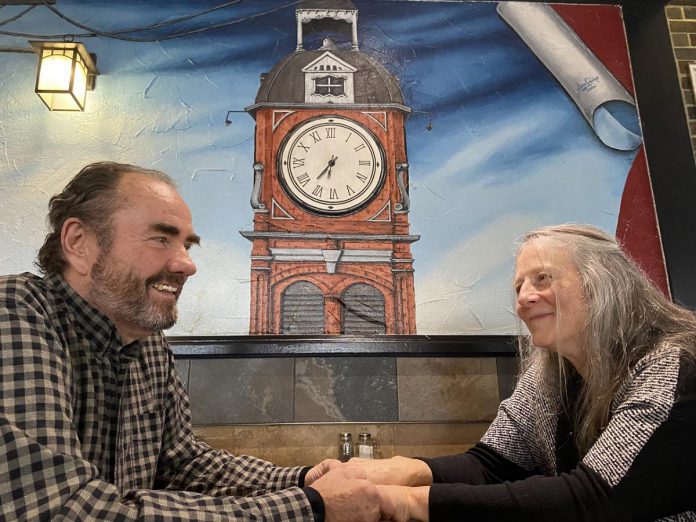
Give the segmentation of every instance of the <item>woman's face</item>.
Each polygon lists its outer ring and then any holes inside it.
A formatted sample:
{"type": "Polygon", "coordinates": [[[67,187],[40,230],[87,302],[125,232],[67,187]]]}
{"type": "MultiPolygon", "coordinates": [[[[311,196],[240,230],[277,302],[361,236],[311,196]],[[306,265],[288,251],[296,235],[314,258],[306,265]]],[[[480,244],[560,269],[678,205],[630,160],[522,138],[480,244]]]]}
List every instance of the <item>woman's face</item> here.
{"type": "Polygon", "coordinates": [[[526,324],[535,346],[554,350],[569,360],[582,375],[586,357],[582,348],[582,333],[586,325],[585,297],[581,287],[580,276],[567,251],[545,240],[533,240],[524,244],[517,255],[514,284],[517,298],[516,311],[521,320],[526,324]]]}

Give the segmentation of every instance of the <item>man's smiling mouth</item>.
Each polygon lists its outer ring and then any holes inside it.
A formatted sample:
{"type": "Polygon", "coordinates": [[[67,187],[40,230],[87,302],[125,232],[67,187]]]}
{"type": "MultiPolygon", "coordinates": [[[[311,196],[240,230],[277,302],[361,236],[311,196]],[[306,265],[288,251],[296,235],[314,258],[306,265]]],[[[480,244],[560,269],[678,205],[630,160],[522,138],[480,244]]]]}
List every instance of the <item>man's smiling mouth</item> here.
{"type": "Polygon", "coordinates": [[[179,288],[174,286],[169,285],[162,283],[155,283],[151,285],[151,286],[157,290],[167,292],[175,293],[177,292],[179,288]]]}

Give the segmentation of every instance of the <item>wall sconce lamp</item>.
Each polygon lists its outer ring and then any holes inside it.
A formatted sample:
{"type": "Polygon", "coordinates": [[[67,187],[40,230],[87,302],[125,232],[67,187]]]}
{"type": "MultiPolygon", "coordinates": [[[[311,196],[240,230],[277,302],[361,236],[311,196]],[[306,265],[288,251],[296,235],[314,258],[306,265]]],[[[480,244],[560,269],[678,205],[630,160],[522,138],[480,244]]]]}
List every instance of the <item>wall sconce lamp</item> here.
{"type": "Polygon", "coordinates": [[[39,56],[35,91],[51,111],[83,111],[85,106],[86,90],[94,90],[95,78],[99,73],[96,67],[96,55],[88,53],[84,45],[78,42],[29,41],[34,50],[39,56]]]}
{"type": "Polygon", "coordinates": [[[229,126],[233,123],[230,117],[230,114],[235,113],[245,113],[248,111],[244,110],[231,110],[227,111],[226,117],[224,122],[225,126],[229,126]]]}
{"type": "Polygon", "coordinates": [[[412,110],[411,112],[413,113],[424,114],[428,115],[429,120],[428,123],[425,128],[429,132],[431,131],[433,127],[432,120],[432,113],[429,111],[412,110]]]}

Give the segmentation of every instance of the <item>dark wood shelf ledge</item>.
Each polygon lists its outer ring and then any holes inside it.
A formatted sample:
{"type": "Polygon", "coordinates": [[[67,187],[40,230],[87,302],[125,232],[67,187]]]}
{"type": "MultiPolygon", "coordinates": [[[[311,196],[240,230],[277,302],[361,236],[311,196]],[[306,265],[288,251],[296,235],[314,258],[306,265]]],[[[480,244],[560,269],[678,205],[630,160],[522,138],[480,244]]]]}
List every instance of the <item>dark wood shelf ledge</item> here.
{"type": "Polygon", "coordinates": [[[189,336],[169,337],[168,340],[176,357],[185,358],[224,357],[291,357],[314,356],[420,356],[443,357],[488,357],[515,356],[517,352],[516,336],[499,336],[495,335],[477,336],[444,335],[388,336],[359,337],[351,336],[267,336],[209,336],[201,337],[189,336]]]}

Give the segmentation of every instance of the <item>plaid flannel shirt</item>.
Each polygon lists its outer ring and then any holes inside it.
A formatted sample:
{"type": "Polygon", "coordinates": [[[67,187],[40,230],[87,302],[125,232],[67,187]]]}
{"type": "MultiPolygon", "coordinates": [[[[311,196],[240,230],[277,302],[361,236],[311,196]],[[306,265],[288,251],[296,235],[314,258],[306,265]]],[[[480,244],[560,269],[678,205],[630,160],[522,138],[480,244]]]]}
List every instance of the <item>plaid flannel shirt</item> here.
{"type": "Polygon", "coordinates": [[[253,457],[232,455],[195,440],[191,427],[188,399],[174,369],[172,354],[162,333],[124,346],[111,321],[81,299],[61,277],[52,275],[41,278],[28,273],[0,278],[0,520],[314,520],[310,499],[318,493],[298,487],[308,468],[283,468],[253,457]]]}

